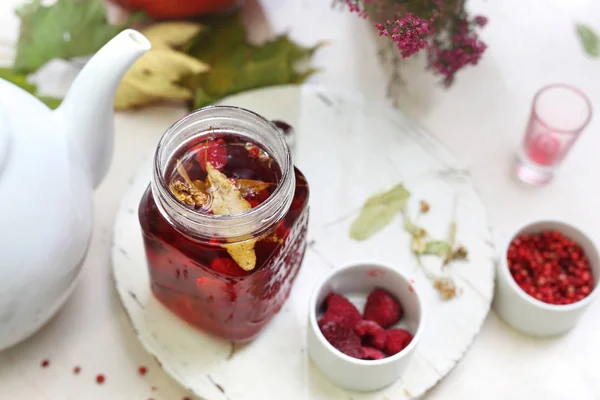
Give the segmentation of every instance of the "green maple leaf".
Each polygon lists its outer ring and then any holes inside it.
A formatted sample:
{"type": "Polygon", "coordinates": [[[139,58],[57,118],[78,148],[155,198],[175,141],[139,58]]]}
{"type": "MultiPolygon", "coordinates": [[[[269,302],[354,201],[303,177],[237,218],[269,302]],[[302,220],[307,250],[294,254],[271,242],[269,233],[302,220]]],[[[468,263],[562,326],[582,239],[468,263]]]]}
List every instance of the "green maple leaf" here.
{"type": "Polygon", "coordinates": [[[389,190],[380,194],[370,197],[363,206],[360,214],[350,227],[350,237],[356,240],[361,241],[367,239],[385,227],[393,220],[394,216],[404,209],[410,195],[407,189],[402,184],[397,184],[389,190]]]}
{"type": "Polygon", "coordinates": [[[589,27],[583,24],[578,24],[576,27],[577,33],[583,47],[587,54],[593,57],[600,57],[600,40],[596,33],[589,27]]]}
{"type": "Polygon", "coordinates": [[[0,78],[8,81],[30,93],[35,96],[44,103],[50,108],[53,109],[57,108],[60,104],[62,100],[54,97],[39,95],[37,90],[37,86],[27,81],[27,75],[16,72],[11,68],[0,68],[0,78]]]}
{"type": "Polygon", "coordinates": [[[247,44],[245,31],[238,14],[215,22],[205,22],[207,28],[196,37],[185,49],[187,53],[211,65],[211,70],[207,73],[189,78],[183,84],[195,90],[194,107],[198,108],[214,102],[223,97],[251,89],[281,84],[302,83],[317,70],[309,66],[303,68],[300,62],[309,60],[321,44],[311,47],[304,47],[295,43],[285,34],[261,45],[247,44]]]}
{"type": "Polygon", "coordinates": [[[90,55],[94,53],[126,27],[107,24],[105,16],[105,10],[102,0],[59,0],[51,6],[43,6],[40,0],[33,0],[18,8],[16,12],[21,20],[20,34],[16,50],[15,70],[24,73],[34,72],[49,61],[56,58],[67,59],[90,55]]]}

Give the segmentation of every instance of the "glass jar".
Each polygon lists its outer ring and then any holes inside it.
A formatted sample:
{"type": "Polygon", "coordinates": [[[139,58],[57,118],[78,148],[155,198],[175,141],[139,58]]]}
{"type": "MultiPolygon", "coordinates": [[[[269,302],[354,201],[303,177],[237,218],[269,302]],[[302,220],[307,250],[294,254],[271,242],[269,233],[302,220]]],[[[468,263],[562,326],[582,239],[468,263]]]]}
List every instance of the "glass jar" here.
{"type": "MultiPolygon", "coordinates": [[[[304,175],[293,166],[290,151],[280,130],[272,123],[249,110],[225,106],[212,106],[198,110],[175,123],[163,136],[156,150],[152,180],[141,201],[139,208],[139,218],[143,234],[153,295],[169,309],[190,324],[228,340],[245,341],[253,339],[280,309],[287,298],[302,262],[306,246],[309,189],[304,175]],[[273,161],[278,170],[276,182],[265,200],[248,211],[233,215],[214,215],[193,209],[179,201],[169,189],[168,177],[173,169],[173,163],[191,148],[190,143],[197,143],[207,137],[235,137],[246,143],[259,146],[273,161]],[[224,244],[242,244],[255,241],[256,266],[250,271],[244,271],[233,261],[224,244]]],[[[244,147],[235,147],[228,153],[228,163],[239,165],[245,161],[244,147]]],[[[247,169],[237,168],[243,175],[247,169]]]]}

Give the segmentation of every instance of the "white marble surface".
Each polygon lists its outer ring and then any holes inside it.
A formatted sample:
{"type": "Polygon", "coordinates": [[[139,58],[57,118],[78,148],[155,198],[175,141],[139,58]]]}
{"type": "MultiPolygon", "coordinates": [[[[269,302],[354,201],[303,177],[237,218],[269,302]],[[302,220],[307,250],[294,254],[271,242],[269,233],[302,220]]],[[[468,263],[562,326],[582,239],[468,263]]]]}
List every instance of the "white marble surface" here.
{"type": "MultiPolygon", "coordinates": [[[[566,219],[583,227],[596,237],[600,237],[599,212],[597,208],[600,138],[598,131],[600,123],[594,119],[552,184],[542,189],[525,188],[515,183],[510,176],[510,163],[522,134],[531,99],[536,89],[549,82],[566,81],[581,87],[590,97],[596,109],[600,104],[600,60],[589,60],[581,51],[572,25],[578,20],[600,27],[600,3],[593,0],[507,0],[499,1],[473,0],[470,7],[487,15],[491,22],[482,35],[490,47],[482,63],[477,67],[461,73],[455,86],[448,91],[433,87],[427,79],[416,81],[424,86],[416,93],[428,93],[429,104],[414,101],[407,110],[444,143],[469,168],[489,210],[496,241],[501,242],[524,220],[550,216],[566,219]]],[[[179,400],[186,392],[163,374],[135,338],[113,288],[109,266],[111,231],[118,203],[126,188],[131,175],[164,130],[184,111],[160,107],[149,111],[117,115],[116,153],[109,176],[95,194],[95,221],[94,236],[79,285],[63,310],[40,332],[22,344],[0,355],[0,399],[54,400],[97,399],[133,400],[138,399],[179,400]],[[139,364],[147,365],[150,373],[142,378],[135,372],[139,364]],[[106,383],[98,387],[94,381],[95,373],[106,374],[106,383]],[[51,360],[51,368],[41,369],[39,364],[44,357],[51,360]],[[70,370],[80,364],[83,372],[75,377],[70,370]]],[[[524,337],[509,328],[491,313],[472,348],[450,375],[428,395],[427,399],[567,399],[590,400],[600,398],[600,382],[597,378],[600,365],[598,335],[600,331],[600,302],[596,302],[575,330],[558,339],[541,341],[524,337]]],[[[261,6],[247,9],[248,18],[278,31],[288,30],[297,39],[308,44],[321,39],[328,39],[331,44],[317,55],[316,62],[324,71],[313,77],[312,82],[358,90],[376,99],[385,95],[386,76],[376,61],[374,41],[367,23],[349,14],[331,10],[329,2],[320,0],[262,0],[261,6]]],[[[11,10],[19,0],[3,0],[0,4],[0,56],[11,55],[6,48],[16,37],[18,24],[11,10]]]]}

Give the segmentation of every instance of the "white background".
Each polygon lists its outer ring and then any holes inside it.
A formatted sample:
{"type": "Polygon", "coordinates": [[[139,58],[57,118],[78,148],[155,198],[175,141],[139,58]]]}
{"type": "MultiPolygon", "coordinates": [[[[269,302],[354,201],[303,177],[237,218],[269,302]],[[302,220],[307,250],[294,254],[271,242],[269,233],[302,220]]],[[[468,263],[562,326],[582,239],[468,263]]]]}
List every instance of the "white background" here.
{"type": "MultiPolygon", "coordinates": [[[[401,99],[407,111],[450,148],[471,172],[488,208],[498,246],[524,221],[544,217],[564,218],[600,238],[598,202],[600,162],[600,124],[595,117],[550,186],[532,189],[517,184],[511,177],[511,163],[522,135],[534,92],[544,84],[560,81],[577,85],[589,95],[596,109],[600,109],[600,60],[589,59],[582,51],[574,31],[574,24],[580,20],[600,29],[600,3],[593,0],[472,0],[469,7],[491,19],[482,36],[490,47],[480,65],[460,73],[454,86],[446,92],[422,76],[409,83],[411,97],[401,99]]],[[[42,331],[23,343],[0,354],[0,400],[152,399],[179,400],[187,392],[165,376],[138,344],[118,300],[110,277],[109,258],[112,226],[117,206],[131,174],[152,150],[163,131],[184,111],[158,106],[144,111],[117,115],[115,155],[110,173],[95,195],[95,226],[93,240],[78,287],[62,311],[42,331]],[[93,382],[96,373],[105,373],[107,382],[100,387],[93,382]],[[137,374],[137,365],[146,365],[150,371],[144,379],[137,374]],[[38,366],[43,358],[51,359],[51,368],[42,369],[38,366]],[[78,377],[70,372],[76,364],[83,368],[78,377]]],[[[491,313],[475,343],[456,369],[426,397],[430,399],[572,399],[583,400],[600,399],[600,341],[600,302],[594,304],[575,330],[562,338],[540,341],[521,336],[491,313]]],[[[368,22],[348,13],[331,9],[329,0],[261,0],[260,5],[250,0],[245,12],[258,40],[269,32],[290,32],[294,39],[306,44],[325,39],[330,44],[318,53],[314,62],[322,69],[310,82],[357,90],[376,100],[385,96],[387,79],[377,61],[374,39],[368,22]]],[[[10,45],[17,39],[18,21],[11,11],[19,0],[1,0],[0,5],[0,56],[11,57],[10,45]]],[[[40,74],[42,79],[60,83],[66,75],[57,72],[40,74]]],[[[284,393],[273,393],[273,399],[286,398],[284,393]]]]}

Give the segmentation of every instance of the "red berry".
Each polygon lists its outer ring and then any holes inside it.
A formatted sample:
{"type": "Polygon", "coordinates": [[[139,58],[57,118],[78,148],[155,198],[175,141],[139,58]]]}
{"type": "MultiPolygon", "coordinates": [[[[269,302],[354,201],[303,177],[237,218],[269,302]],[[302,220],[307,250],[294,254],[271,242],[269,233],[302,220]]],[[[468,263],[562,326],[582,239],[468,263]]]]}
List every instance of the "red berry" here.
{"type": "Polygon", "coordinates": [[[143,376],[144,375],[147,373],[147,368],[145,366],[142,366],[138,367],[138,373],[143,376]]]}
{"type": "Polygon", "coordinates": [[[77,367],[74,367],[73,372],[75,374],[79,374],[81,372],[81,368],[79,366],[75,366],[77,367]]]}
{"type": "Polygon", "coordinates": [[[383,350],[385,346],[386,340],[386,331],[374,321],[368,321],[364,320],[357,323],[354,329],[356,333],[360,336],[364,343],[379,350],[383,350]]]}
{"type": "Polygon", "coordinates": [[[222,170],[227,163],[227,149],[225,141],[221,138],[217,139],[211,139],[200,144],[196,149],[196,159],[202,169],[206,172],[206,161],[210,162],[215,169],[222,170]]]}
{"type": "Polygon", "coordinates": [[[326,297],[325,302],[326,310],[323,319],[329,321],[334,321],[343,326],[352,329],[361,319],[360,312],[351,302],[341,295],[336,293],[331,293],[326,297]]]}
{"type": "Polygon", "coordinates": [[[352,328],[342,325],[332,320],[325,320],[323,317],[319,322],[319,327],[322,333],[329,343],[338,350],[347,355],[356,358],[362,358],[362,348],[359,336],[354,331],[352,328]]]}
{"type": "Polygon", "coordinates": [[[364,319],[376,322],[383,328],[387,328],[399,321],[402,315],[402,310],[400,304],[386,291],[380,288],[376,288],[369,294],[365,308],[364,315],[364,319]]]}
{"type": "Polygon", "coordinates": [[[387,337],[385,349],[390,356],[398,353],[409,345],[413,337],[411,333],[403,329],[391,329],[387,331],[387,337]]]}
{"type": "Polygon", "coordinates": [[[105,382],[105,378],[104,375],[100,374],[96,376],[96,382],[99,384],[101,384],[105,382]]]}
{"type": "Polygon", "coordinates": [[[41,367],[43,367],[44,368],[49,366],[50,362],[48,359],[43,359],[41,363],[41,367]]]}
{"type": "Polygon", "coordinates": [[[254,158],[258,158],[259,154],[260,154],[260,150],[258,147],[254,146],[253,146],[248,150],[250,157],[254,158]]]}
{"type": "Polygon", "coordinates": [[[589,262],[580,246],[557,231],[546,231],[539,234],[527,235],[521,235],[513,240],[506,255],[509,269],[515,281],[524,292],[541,301],[552,304],[570,304],[585,298],[592,290],[592,276],[589,262]]]}
{"type": "Polygon", "coordinates": [[[379,350],[375,348],[369,347],[363,347],[362,350],[362,359],[369,360],[377,360],[385,358],[385,355],[379,350]]]}
{"type": "Polygon", "coordinates": [[[213,260],[211,264],[211,268],[215,271],[227,276],[240,277],[247,276],[248,272],[242,269],[233,259],[224,257],[218,257],[213,260]]]}

